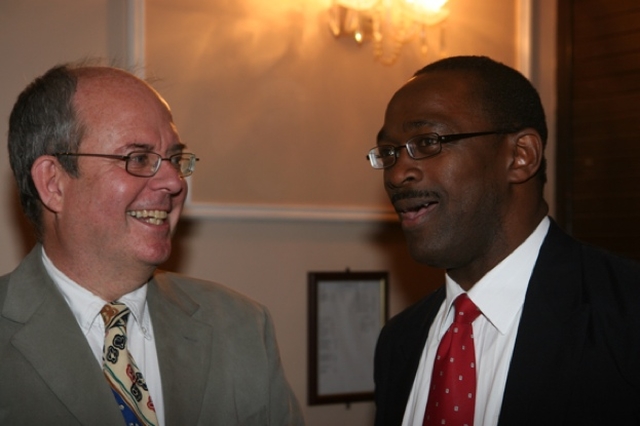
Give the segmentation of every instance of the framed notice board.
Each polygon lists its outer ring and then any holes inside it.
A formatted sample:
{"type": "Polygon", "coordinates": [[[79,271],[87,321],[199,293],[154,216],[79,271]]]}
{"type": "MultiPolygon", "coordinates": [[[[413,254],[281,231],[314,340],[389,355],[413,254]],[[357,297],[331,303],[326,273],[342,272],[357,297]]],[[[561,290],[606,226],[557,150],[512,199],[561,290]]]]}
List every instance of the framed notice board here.
{"type": "Polygon", "coordinates": [[[308,324],[309,328],[308,339],[309,358],[308,369],[308,403],[312,405],[373,400],[374,389],[373,376],[373,361],[375,347],[380,330],[388,318],[388,272],[308,272],[308,324]]]}

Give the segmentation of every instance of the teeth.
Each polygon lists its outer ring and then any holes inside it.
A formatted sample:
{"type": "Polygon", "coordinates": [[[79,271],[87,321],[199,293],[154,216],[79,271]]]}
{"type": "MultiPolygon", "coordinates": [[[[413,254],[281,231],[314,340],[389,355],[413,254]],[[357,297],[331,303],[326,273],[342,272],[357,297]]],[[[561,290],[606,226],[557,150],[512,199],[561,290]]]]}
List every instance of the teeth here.
{"type": "Polygon", "coordinates": [[[168,214],[166,211],[156,210],[137,210],[135,211],[128,211],[127,214],[133,217],[140,219],[147,219],[146,222],[156,225],[159,225],[163,223],[163,220],[167,218],[168,214]]]}
{"type": "Polygon", "coordinates": [[[398,210],[398,212],[403,214],[408,213],[415,212],[426,206],[426,204],[416,206],[407,208],[406,209],[398,210]]]}

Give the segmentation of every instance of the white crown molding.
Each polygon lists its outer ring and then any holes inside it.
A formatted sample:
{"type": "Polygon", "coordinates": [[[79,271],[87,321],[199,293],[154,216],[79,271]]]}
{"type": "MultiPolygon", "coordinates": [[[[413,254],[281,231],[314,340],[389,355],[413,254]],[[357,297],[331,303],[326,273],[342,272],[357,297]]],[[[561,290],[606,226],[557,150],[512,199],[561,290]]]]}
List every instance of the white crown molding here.
{"type": "Polygon", "coordinates": [[[182,217],[193,219],[238,220],[300,221],[341,222],[390,222],[399,220],[393,210],[387,209],[366,208],[355,206],[342,206],[332,207],[282,204],[241,204],[187,202],[182,217]]]}

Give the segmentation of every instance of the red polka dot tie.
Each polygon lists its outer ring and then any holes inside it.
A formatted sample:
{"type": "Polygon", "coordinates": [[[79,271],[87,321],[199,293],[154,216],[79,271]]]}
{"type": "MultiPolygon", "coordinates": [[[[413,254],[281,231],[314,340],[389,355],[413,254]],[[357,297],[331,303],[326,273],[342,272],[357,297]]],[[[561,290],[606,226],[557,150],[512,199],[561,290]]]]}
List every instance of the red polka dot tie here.
{"type": "Polygon", "coordinates": [[[428,400],[423,425],[428,426],[442,425],[455,426],[472,426],[474,417],[476,382],[475,357],[472,323],[480,314],[479,310],[466,294],[462,294],[455,301],[455,316],[454,321],[443,337],[438,348],[433,370],[428,400]]]}

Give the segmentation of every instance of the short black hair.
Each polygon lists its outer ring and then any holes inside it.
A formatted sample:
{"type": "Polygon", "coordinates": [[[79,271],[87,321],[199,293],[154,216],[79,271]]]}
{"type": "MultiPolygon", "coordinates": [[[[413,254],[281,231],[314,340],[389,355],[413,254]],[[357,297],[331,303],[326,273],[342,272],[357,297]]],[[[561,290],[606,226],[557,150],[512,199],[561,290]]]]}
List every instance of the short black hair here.
{"type": "MultiPolygon", "coordinates": [[[[548,132],[544,110],[538,92],[529,80],[516,70],[510,67],[485,56],[456,56],[443,59],[430,64],[417,71],[414,76],[443,71],[450,71],[467,73],[475,77],[473,89],[487,116],[495,128],[515,131],[533,127],[539,134],[545,147],[547,142],[548,132]]],[[[546,181],[546,161],[544,157],[538,175],[544,184],[546,181]]]]}

